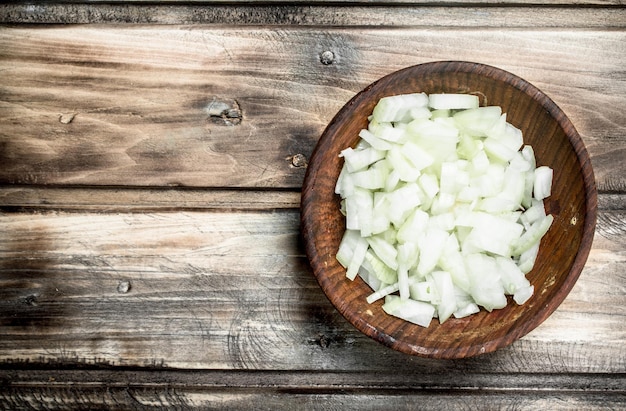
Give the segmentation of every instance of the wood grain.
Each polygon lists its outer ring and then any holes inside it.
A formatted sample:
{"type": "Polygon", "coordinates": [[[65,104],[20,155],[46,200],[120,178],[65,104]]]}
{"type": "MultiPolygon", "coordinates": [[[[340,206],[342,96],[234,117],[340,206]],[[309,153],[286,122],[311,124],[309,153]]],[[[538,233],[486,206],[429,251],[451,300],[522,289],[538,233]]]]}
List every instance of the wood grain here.
{"type": "Polygon", "coordinates": [[[407,357],[370,340],[347,323],[325,297],[310,270],[299,241],[299,213],[295,210],[233,213],[213,212],[110,213],[68,212],[7,213],[0,215],[0,331],[0,362],[3,367],[38,365],[69,367],[146,367],[200,369],[319,370],[424,372],[428,373],[465,371],[495,373],[625,372],[626,364],[624,317],[626,256],[622,239],[597,235],[585,270],[565,301],[544,324],[505,350],[473,359],[445,362],[407,357]]]}
{"type": "Polygon", "coordinates": [[[570,0],[552,0],[543,2],[542,7],[534,7],[533,1],[472,0],[460,2],[426,0],[417,4],[395,1],[392,8],[390,2],[378,3],[357,2],[342,5],[337,2],[316,2],[312,4],[293,2],[278,4],[267,2],[263,4],[211,2],[210,7],[199,2],[186,2],[175,7],[169,4],[127,2],[122,6],[105,2],[96,2],[72,4],[68,2],[51,2],[0,4],[0,23],[91,24],[111,23],[134,24],[201,24],[251,26],[285,25],[337,27],[392,26],[447,27],[493,27],[508,28],[512,26],[547,27],[608,28],[624,27],[623,6],[619,0],[602,0],[578,2],[576,9],[570,0]]]}
{"type": "Polygon", "coordinates": [[[0,6],[0,409],[373,409],[442,409],[626,409],[625,295],[626,239],[626,148],[625,9],[622,0],[563,0],[365,1],[132,1],[10,1],[0,6]],[[588,148],[600,190],[598,224],[591,253],[581,277],[559,309],[538,328],[503,351],[473,359],[440,361],[403,356],[366,338],[343,319],[325,297],[312,274],[299,239],[298,195],[310,155],[325,126],[344,103],[373,80],[401,68],[429,61],[452,59],[478,61],[505,69],[530,81],[553,98],[572,120],[588,148]]]}
{"type": "Polygon", "coordinates": [[[492,376],[479,373],[445,373],[445,382],[440,382],[432,375],[421,373],[404,374],[380,372],[376,373],[360,372],[357,383],[352,373],[330,372],[310,372],[305,375],[297,372],[242,372],[204,371],[195,372],[173,371],[109,371],[105,370],[75,371],[68,370],[52,371],[38,369],[36,375],[0,370],[0,375],[12,380],[6,391],[0,393],[0,401],[17,409],[47,409],[44,404],[52,402],[66,409],[76,409],[110,407],[134,409],[147,407],[189,409],[226,408],[235,410],[264,409],[270,410],[281,409],[385,409],[389,408],[412,409],[415,403],[422,409],[438,409],[450,407],[457,409],[493,408],[540,409],[600,409],[612,407],[620,408],[625,404],[624,377],[602,374],[592,377],[581,375],[538,374],[534,375],[520,374],[498,379],[494,382],[492,376]],[[524,393],[515,391],[524,386],[524,393]]]}
{"type": "Polygon", "coordinates": [[[346,101],[372,81],[395,70],[426,61],[449,59],[474,60],[480,50],[481,61],[514,72],[546,92],[569,116],[589,149],[600,190],[625,188],[626,163],[622,161],[626,148],[625,127],[626,83],[623,72],[626,38],[622,30],[569,31],[544,29],[473,30],[469,29],[310,29],[291,27],[237,29],[184,26],[55,26],[43,28],[5,27],[0,31],[0,121],[4,125],[0,131],[0,184],[55,184],[212,187],[300,188],[306,167],[295,167],[292,159],[299,154],[306,161],[326,124],[346,101]],[[322,64],[320,57],[325,50],[333,53],[332,64],[322,64]],[[405,44],[402,54],[388,45],[405,44]]]}
{"type": "MultiPolygon", "coordinates": [[[[190,3],[203,6],[217,6],[225,4],[231,6],[247,5],[251,4],[260,9],[268,5],[279,6],[286,8],[293,5],[304,4],[312,6],[318,6],[343,4],[352,8],[362,6],[370,7],[379,5],[377,0],[317,0],[311,3],[304,0],[287,1],[283,0],[196,0],[192,1],[184,0],[171,0],[166,3],[173,3],[179,8],[190,3]]],[[[443,4],[450,6],[467,6],[473,4],[514,4],[536,5],[557,4],[573,6],[604,5],[621,5],[622,3],[616,0],[586,0],[582,1],[564,0],[551,0],[547,1],[529,0],[514,1],[510,0],[465,0],[461,1],[445,0],[441,1],[429,0],[390,0],[385,3],[391,6],[405,5],[416,6],[424,6],[430,3],[443,4]]],[[[90,5],[111,4],[119,7],[120,2],[124,4],[130,3],[122,0],[66,0],[62,2],[55,0],[43,0],[38,3],[46,4],[77,5],[85,8],[90,5]]],[[[150,6],[159,3],[152,0],[135,0],[130,4],[142,6],[146,5],[150,6]]],[[[23,4],[29,4],[19,0],[14,0],[10,3],[23,4]]]]}

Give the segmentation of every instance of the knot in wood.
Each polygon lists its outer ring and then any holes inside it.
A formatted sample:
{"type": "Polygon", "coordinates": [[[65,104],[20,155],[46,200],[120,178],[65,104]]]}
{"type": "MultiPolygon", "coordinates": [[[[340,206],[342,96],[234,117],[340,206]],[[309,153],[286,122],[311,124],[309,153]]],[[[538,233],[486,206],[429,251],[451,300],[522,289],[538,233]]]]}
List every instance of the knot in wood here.
{"type": "Polygon", "coordinates": [[[71,123],[74,119],[76,115],[75,113],[67,113],[63,114],[60,114],[59,117],[59,122],[63,124],[67,124],[71,123]]]}
{"type": "Polygon", "coordinates": [[[236,100],[226,101],[221,101],[216,98],[214,98],[207,106],[205,110],[209,117],[209,120],[216,124],[229,125],[237,125],[241,123],[243,117],[242,112],[238,103],[236,100]]]}
{"type": "Polygon", "coordinates": [[[322,334],[319,336],[318,343],[322,348],[327,348],[329,347],[331,342],[330,338],[323,334],[322,334]]]}
{"type": "Polygon", "coordinates": [[[35,295],[29,295],[23,299],[24,304],[31,306],[36,306],[38,305],[37,300],[37,296],[35,295]]]}

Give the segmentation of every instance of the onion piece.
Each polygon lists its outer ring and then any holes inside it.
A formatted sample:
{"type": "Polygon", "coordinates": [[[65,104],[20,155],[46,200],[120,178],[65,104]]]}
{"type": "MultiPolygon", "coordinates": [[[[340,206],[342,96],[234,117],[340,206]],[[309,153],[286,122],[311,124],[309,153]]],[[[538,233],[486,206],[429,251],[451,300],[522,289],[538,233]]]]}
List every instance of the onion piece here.
{"type": "Polygon", "coordinates": [[[464,109],[477,108],[479,105],[479,99],[477,95],[463,94],[429,94],[429,106],[433,109],[437,110],[446,109],[464,109]]]}
{"type": "Polygon", "coordinates": [[[384,298],[383,310],[389,314],[426,327],[436,317],[441,324],[451,317],[460,318],[477,313],[481,307],[489,311],[506,307],[508,295],[518,304],[524,304],[533,295],[534,287],[525,276],[533,269],[542,239],[555,219],[546,212],[543,200],[550,195],[553,175],[552,168],[537,165],[532,147],[523,144],[522,132],[506,120],[506,114],[497,106],[478,107],[478,97],[468,95],[416,93],[382,98],[375,108],[367,128],[359,131],[359,143],[340,152],[345,161],[335,186],[335,193],[341,197],[341,211],[346,217],[346,231],[335,255],[350,281],[360,276],[373,291],[367,298],[368,304],[384,298]]]}

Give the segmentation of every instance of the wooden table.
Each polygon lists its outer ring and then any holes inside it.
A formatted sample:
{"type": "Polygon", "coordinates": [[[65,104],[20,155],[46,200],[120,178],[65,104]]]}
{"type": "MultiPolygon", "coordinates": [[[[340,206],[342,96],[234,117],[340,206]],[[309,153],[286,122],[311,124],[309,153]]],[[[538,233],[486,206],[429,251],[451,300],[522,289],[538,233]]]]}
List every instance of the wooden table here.
{"type": "Polygon", "coordinates": [[[359,2],[104,2],[87,0],[64,2],[14,2],[0,5],[0,396],[2,409],[219,409],[609,409],[626,409],[626,8],[622,0],[498,0],[359,2]],[[475,61],[505,69],[537,85],[565,111],[579,131],[592,158],[599,194],[599,217],[592,250],[581,277],[560,308],[537,329],[503,350],[464,360],[432,360],[399,354],[360,334],[340,316],[319,288],[300,244],[299,201],[307,161],[324,127],[344,103],[369,83],[397,69],[425,62],[449,59],[475,61]]]}

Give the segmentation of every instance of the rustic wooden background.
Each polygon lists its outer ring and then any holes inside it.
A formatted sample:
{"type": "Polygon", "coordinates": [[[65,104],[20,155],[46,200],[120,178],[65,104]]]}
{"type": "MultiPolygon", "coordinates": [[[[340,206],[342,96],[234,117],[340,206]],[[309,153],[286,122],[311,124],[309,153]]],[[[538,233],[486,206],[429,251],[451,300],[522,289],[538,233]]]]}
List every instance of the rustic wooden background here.
{"type": "Polygon", "coordinates": [[[390,2],[153,2],[81,1],[0,3],[0,409],[163,409],[395,409],[626,409],[626,8],[623,1],[528,0],[396,1],[390,2]],[[361,335],[336,312],[316,284],[300,243],[298,203],[307,160],[325,126],[345,102],[372,81],[399,68],[430,61],[450,59],[476,61],[508,70],[541,88],[566,112],[582,136],[592,159],[599,192],[599,217],[593,248],[581,277],[564,303],[544,324],[514,344],[495,353],[464,360],[437,361],[398,354],[361,335]]]}

